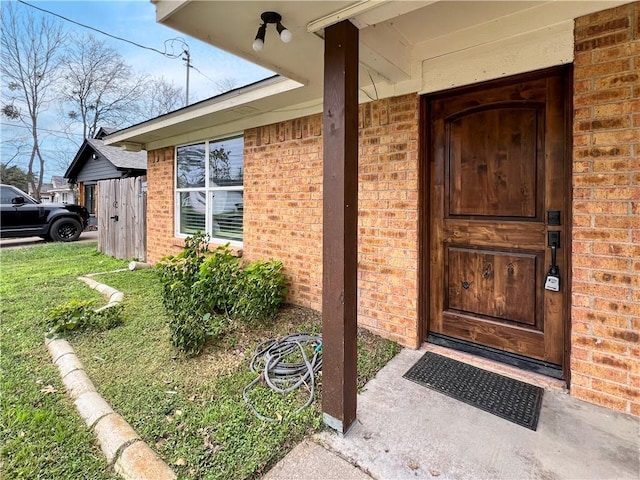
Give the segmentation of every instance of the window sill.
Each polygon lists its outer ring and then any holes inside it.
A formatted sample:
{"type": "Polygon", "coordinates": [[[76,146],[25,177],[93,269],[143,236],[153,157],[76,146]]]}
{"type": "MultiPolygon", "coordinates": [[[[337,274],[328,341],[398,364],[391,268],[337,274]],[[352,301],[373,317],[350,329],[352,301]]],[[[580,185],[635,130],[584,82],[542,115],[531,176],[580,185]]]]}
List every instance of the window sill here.
{"type": "MultiPolygon", "coordinates": [[[[211,239],[208,244],[208,250],[211,251],[215,250],[215,248],[222,246],[227,245],[228,242],[224,241],[220,239],[211,239]]],[[[229,248],[232,254],[237,257],[242,258],[243,254],[243,250],[242,246],[237,246],[229,244],[229,248]]],[[[172,242],[172,246],[184,248],[185,244],[185,238],[175,237],[172,242]]]]}

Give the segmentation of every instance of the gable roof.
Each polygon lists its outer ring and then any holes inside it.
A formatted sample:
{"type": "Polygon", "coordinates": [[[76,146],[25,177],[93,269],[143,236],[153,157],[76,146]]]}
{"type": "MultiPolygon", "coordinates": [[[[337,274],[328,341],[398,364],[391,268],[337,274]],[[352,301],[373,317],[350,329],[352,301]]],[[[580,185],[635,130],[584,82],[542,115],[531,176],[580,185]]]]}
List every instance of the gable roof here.
{"type": "Polygon", "coordinates": [[[60,176],[52,176],[51,179],[51,186],[50,190],[69,190],[71,187],[67,179],[60,176]]]}
{"type": "Polygon", "coordinates": [[[67,178],[71,181],[75,180],[87,161],[92,158],[92,154],[97,154],[113,164],[116,169],[121,170],[146,170],[147,166],[147,152],[143,150],[136,152],[127,151],[119,147],[105,145],[103,140],[92,138],[84,139],[84,141],[64,175],[67,178]]]}
{"type": "Polygon", "coordinates": [[[103,140],[97,139],[87,139],[86,141],[93,149],[111,162],[118,169],[147,169],[147,152],[145,151],[133,152],[122,149],[124,148],[105,145],[103,140]]]}
{"type": "Polygon", "coordinates": [[[102,139],[106,136],[116,131],[116,129],[115,128],[105,127],[100,127],[96,133],[95,132],[94,138],[98,139],[102,139]]]}

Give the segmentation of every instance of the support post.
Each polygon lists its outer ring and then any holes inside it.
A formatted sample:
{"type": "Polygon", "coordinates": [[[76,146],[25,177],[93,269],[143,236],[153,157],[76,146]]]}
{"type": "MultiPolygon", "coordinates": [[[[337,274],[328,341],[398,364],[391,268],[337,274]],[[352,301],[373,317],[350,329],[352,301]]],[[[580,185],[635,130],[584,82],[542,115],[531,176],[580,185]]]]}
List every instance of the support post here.
{"type": "Polygon", "coordinates": [[[346,20],[325,29],[323,136],[323,279],[322,302],[323,344],[323,392],[322,399],[323,419],[326,424],[344,434],[356,419],[357,375],[357,300],[358,156],[358,30],[350,21],[346,20]]]}

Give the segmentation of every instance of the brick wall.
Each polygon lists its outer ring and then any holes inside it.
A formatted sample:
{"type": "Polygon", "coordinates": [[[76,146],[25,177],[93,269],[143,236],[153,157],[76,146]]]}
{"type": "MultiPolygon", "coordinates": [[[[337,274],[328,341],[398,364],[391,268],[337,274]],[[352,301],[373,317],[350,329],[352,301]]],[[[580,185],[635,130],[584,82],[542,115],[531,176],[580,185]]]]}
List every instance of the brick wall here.
{"type": "Polygon", "coordinates": [[[181,249],[180,244],[174,237],[174,160],[175,150],[173,146],[148,152],[147,159],[147,183],[148,187],[147,196],[147,262],[156,263],[165,255],[178,253],[181,249]]]}
{"type": "Polygon", "coordinates": [[[418,292],[418,199],[419,97],[414,94],[363,104],[359,112],[360,133],[359,164],[359,239],[358,285],[359,291],[358,321],[376,333],[408,346],[417,347],[423,341],[418,336],[417,300],[418,292]]]}
{"type": "MultiPolygon", "coordinates": [[[[359,156],[359,324],[406,345],[417,346],[417,219],[418,95],[409,95],[360,105],[359,116],[360,139],[359,156]]],[[[282,260],[292,281],[289,300],[294,303],[320,310],[322,281],[322,116],[313,116],[249,130],[245,133],[245,183],[244,254],[247,259],[276,258],[282,260]]]]}
{"type": "Polygon", "coordinates": [[[276,258],[281,260],[291,281],[289,301],[318,310],[321,308],[322,263],[322,119],[321,114],[245,131],[244,256],[249,260],[276,258]]]}
{"type": "Polygon", "coordinates": [[[573,396],[640,416],[640,34],[640,1],[576,19],[575,27],[574,98],[573,213],[573,253],[571,391],[573,396]]]}

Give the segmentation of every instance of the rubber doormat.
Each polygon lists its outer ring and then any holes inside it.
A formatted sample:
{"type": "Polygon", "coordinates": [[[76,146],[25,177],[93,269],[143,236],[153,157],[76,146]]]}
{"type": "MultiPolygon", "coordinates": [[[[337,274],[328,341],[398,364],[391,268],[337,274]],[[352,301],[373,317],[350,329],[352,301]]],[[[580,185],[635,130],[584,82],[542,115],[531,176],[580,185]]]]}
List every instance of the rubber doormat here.
{"type": "Polygon", "coordinates": [[[403,377],[485,411],[532,430],[536,431],[543,395],[543,389],[539,387],[475,367],[428,351],[420,360],[407,371],[403,377]]]}

